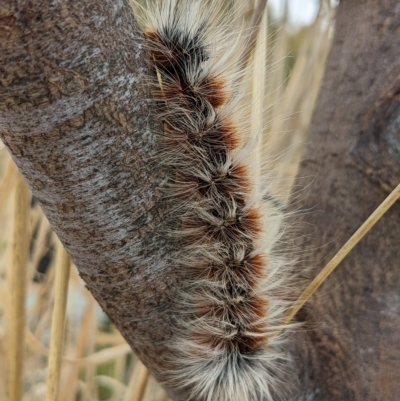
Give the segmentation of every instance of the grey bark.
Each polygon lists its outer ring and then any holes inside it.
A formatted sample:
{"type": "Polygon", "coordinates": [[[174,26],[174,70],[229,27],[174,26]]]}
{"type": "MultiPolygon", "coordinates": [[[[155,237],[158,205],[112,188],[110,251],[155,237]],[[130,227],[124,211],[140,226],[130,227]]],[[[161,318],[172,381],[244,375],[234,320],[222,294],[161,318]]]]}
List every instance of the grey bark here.
{"type": "MultiPolygon", "coordinates": [[[[299,185],[305,185],[304,177],[312,177],[312,182],[304,194],[306,210],[315,210],[305,214],[299,246],[309,254],[307,267],[313,267],[312,278],[346,241],[400,181],[400,3],[396,0],[343,0],[338,9],[335,38],[327,63],[325,76],[311,127],[307,150],[299,174],[299,185]]],[[[307,331],[298,334],[293,345],[298,368],[300,372],[298,386],[303,399],[323,401],[382,401],[396,401],[400,398],[400,205],[398,201],[392,208],[342,263],[297,318],[306,321],[307,331]]]]}
{"type": "MultiPolygon", "coordinates": [[[[144,81],[147,57],[142,36],[126,0],[47,1],[0,1],[0,135],[40,203],[52,226],[71,255],[89,289],[132,347],[157,378],[162,379],[162,369],[167,352],[165,344],[173,334],[173,302],[180,279],[168,260],[173,251],[163,237],[164,205],[159,202],[165,176],[152,159],[157,150],[154,135],[158,122],[153,119],[144,81]]],[[[396,0],[344,0],[339,8],[336,34],[311,131],[310,144],[299,175],[315,177],[305,204],[321,211],[304,215],[304,222],[312,224],[313,232],[299,246],[305,249],[315,249],[308,263],[317,271],[322,265],[322,258],[338,249],[400,180],[399,105],[400,83],[400,6],[396,0]]],[[[306,322],[306,329],[295,334],[291,344],[295,371],[292,378],[297,388],[295,400],[396,400],[399,394],[400,372],[399,326],[400,281],[398,272],[400,223],[397,204],[347,259],[298,318],[306,322]]],[[[175,400],[185,399],[184,393],[178,396],[170,393],[175,400]]]]}
{"type": "Polygon", "coordinates": [[[162,380],[156,368],[161,368],[165,354],[165,342],[173,333],[168,313],[178,279],[168,266],[168,248],[163,239],[163,205],[158,202],[164,178],[163,171],[152,162],[156,150],[154,134],[159,122],[153,118],[145,83],[148,57],[143,45],[143,37],[128,2],[124,0],[48,1],[4,1],[0,3],[0,136],[42,207],[53,228],[71,256],[88,288],[131,346],[155,375],[162,380]]]}

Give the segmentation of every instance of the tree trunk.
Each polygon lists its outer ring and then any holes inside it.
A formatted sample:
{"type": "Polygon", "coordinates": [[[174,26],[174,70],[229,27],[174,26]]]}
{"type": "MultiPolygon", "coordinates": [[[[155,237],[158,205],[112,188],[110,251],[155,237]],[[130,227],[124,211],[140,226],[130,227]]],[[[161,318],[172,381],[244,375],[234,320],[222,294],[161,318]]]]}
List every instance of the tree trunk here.
{"type": "MultiPolygon", "coordinates": [[[[161,369],[168,352],[165,345],[173,333],[173,303],[180,278],[167,261],[173,251],[163,236],[164,205],[160,202],[165,173],[152,162],[157,145],[152,133],[157,129],[144,85],[147,55],[143,47],[142,37],[127,0],[45,1],[0,1],[0,135],[62,242],[72,257],[89,289],[135,351],[158,379],[162,379],[161,369]]],[[[397,0],[344,0],[339,8],[336,34],[311,132],[309,148],[299,176],[313,176],[313,181],[306,205],[322,211],[306,214],[303,220],[313,226],[312,237],[300,245],[307,249],[316,249],[308,263],[318,271],[322,258],[338,249],[400,180],[400,45],[400,7],[397,0]]],[[[351,254],[299,317],[308,322],[309,331],[299,331],[293,339],[293,352],[299,373],[297,400],[395,400],[400,390],[400,312],[400,277],[398,270],[400,225],[399,220],[400,206],[396,205],[351,254]]],[[[174,400],[186,399],[184,394],[177,396],[168,391],[174,400]]]]}
{"type": "Polygon", "coordinates": [[[163,203],[159,202],[165,173],[151,162],[156,149],[154,134],[158,123],[152,116],[145,84],[148,57],[143,45],[143,37],[127,0],[46,1],[10,1],[0,0],[0,136],[42,207],[53,228],[71,256],[88,288],[131,346],[156,377],[162,379],[155,368],[162,366],[165,355],[165,342],[172,334],[168,313],[179,280],[167,265],[169,250],[163,238],[163,203]]]}
{"type": "MultiPolygon", "coordinates": [[[[312,177],[312,182],[307,192],[305,210],[315,210],[303,215],[304,227],[310,227],[302,233],[301,248],[314,251],[308,259],[308,266],[312,266],[315,275],[400,181],[400,3],[396,0],[343,0],[338,9],[335,36],[313,120],[307,150],[299,172],[299,181],[304,183],[303,177],[312,177]]],[[[400,205],[398,201],[392,208],[342,263],[301,313],[300,318],[308,321],[309,332],[298,335],[297,344],[303,348],[299,356],[300,381],[299,386],[303,386],[303,394],[312,393],[318,401],[398,400],[400,396],[400,246],[400,205]]]]}

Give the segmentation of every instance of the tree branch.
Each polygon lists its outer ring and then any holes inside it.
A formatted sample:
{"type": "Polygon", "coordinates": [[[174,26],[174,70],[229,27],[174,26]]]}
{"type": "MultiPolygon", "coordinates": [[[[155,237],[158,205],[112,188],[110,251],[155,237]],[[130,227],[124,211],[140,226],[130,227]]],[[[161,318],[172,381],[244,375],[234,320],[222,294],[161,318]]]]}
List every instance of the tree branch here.
{"type": "MultiPolygon", "coordinates": [[[[344,0],[339,7],[336,24],[336,33],[327,64],[325,76],[311,127],[308,148],[299,172],[299,177],[314,177],[304,208],[322,211],[303,215],[304,227],[311,227],[313,233],[303,232],[300,248],[315,250],[306,264],[315,267],[312,278],[338,250],[400,181],[400,136],[398,123],[400,116],[400,35],[400,8],[397,0],[370,0],[358,1],[344,0]]],[[[298,361],[304,376],[298,381],[301,393],[317,395],[319,401],[366,400],[394,400],[398,398],[400,375],[399,337],[400,333],[399,295],[400,281],[399,269],[400,205],[396,203],[346,258],[301,313],[300,319],[308,321],[308,332],[298,336],[296,344],[304,347],[298,361]]]]}

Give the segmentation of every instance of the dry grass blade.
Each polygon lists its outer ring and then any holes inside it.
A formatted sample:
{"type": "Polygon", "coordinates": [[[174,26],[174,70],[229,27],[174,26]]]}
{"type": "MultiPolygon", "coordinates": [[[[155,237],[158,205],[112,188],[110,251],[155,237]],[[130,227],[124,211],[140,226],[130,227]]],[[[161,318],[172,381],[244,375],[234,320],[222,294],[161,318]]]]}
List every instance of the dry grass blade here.
{"type": "Polygon", "coordinates": [[[14,184],[15,178],[17,175],[17,168],[15,164],[12,160],[9,160],[7,167],[2,180],[0,184],[0,215],[1,215],[5,207],[10,196],[9,196],[14,184]]]}
{"type": "Polygon", "coordinates": [[[59,241],[58,240],[57,247],[56,274],[55,279],[55,295],[52,322],[51,341],[50,346],[49,363],[47,379],[47,384],[46,401],[56,401],[58,391],[61,363],[64,338],[66,312],[68,289],[70,266],[71,264],[69,256],[59,241]]]}
{"type": "Polygon", "coordinates": [[[283,327],[290,322],[290,321],[320,286],[329,276],[339,264],[365,235],[379,220],[386,212],[400,197],[400,183],[392,192],[372,214],[353,235],[332,259],[310,284],[300,296],[288,313],[282,325],[283,327]]]}
{"type": "Polygon", "coordinates": [[[8,280],[11,299],[9,313],[8,345],[9,349],[8,357],[9,365],[9,401],[20,401],[22,397],[23,385],[22,381],[23,373],[24,349],[25,319],[25,305],[27,281],[28,252],[29,246],[29,233],[30,229],[29,224],[30,196],[28,188],[25,182],[19,173],[16,182],[14,208],[14,218],[12,255],[8,273],[8,280]]]}
{"type": "Polygon", "coordinates": [[[270,44],[271,53],[269,81],[267,86],[271,89],[266,97],[265,107],[269,110],[265,115],[265,124],[267,128],[264,153],[267,160],[270,156],[274,161],[271,165],[277,172],[275,183],[270,190],[272,194],[284,204],[288,203],[302,156],[314,107],[323,75],[326,58],[329,52],[334,27],[333,23],[334,11],[325,1],[322,5],[314,23],[308,27],[304,27],[297,33],[292,32],[289,15],[290,5],[285,1],[283,21],[275,32],[275,37],[270,44]]]}
{"type": "Polygon", "coordinates": [[[149,376],[149,372],[146,367],[142,364],[140,360],[138,360],[129,383],[127,390],[123,399],[123,401],[142,401],[146,388],[147,383],[149,376]]]}
{"type": "MultiPolygon", "coordinates": [[[[126,358],[125,356],[121,356],[115,359],[115,378],[119,383],[123,383],[124,381],[125,374],[126,358]]],[[[122,397],[120,395],[117,391],[115,391],[111,400],[112,401],[120,401],[122,397]]],[[[123,388],[126,389],[126,387],[123,388]]]]}
{"type": "Polygon", "coordinates": [[[86,358],[78,359],[63,358],[64,361],[72,363],[76,363],[81,365],[92,366],[98,365],[113,361],[118,357],[123,356],[132,352],[132,350],[128,344],[126,343],[123,344],[107,348],[93,353],[86,358]]]}
{"type": "Polygon", "coordinates": [[[125,344],[126,342],[125,340],[119,332],[110,333],[98,332],[96,338],[96,344],[99,346],[104,346],[108,345],[109,347],[111,346],[125,344]]]}
{"type": "Polygon", "coordinates": [[[112,391],[112,392],[115,397],[115,399],[120,400],[122,396],[126,390],[126,386],[118,380],[109,376],[101,375],[96,375],[95,380],[96,384],[107,388],[112,391]]]}
{"type": "MultiPolygon", "coordinates": [[[[92,328],[95,322],[94,323],[96,309],[96,305],[93,297],[87,297],[87,302],[86,309],[83,316],[82,323],[77,333],[76,332],[77,339],[75,343],[71,344],[69,348],[76,360],[83,359],[87,346],[87,342],[92,339],[88,337],[92,335],[92,328]]],[[[79,380],[81,366],[77,363],[67,365],[67,373],[60,389],[60,401],[76,401],[76,394],[81,383],[79,380]]],[[[77,275],[76,269],[73,269],[70,276],[70,280],[77,275]]]]}
{"type": "Polygon", "coordinates": [[[258,0],[250,21],[250,27],[247,44],[244,49],[243,53],[240,58],[239,63],[239,71],[243,71],[246,67],[251,53],[256,43],[257,37],[259,36],[259,32],[263,15],[265,14],[265,11],[268,0],[258,0]]]}
{"type": "Polygon", "coordinates": [[[263,114],[265,91],[266,69],[266,56],[267,34],[267,11],[264,7],[264,11],[261,17],[259,24],[258,36],[256,41],[255,48],[253,70],[252,87],[251,130],[251,136],[253,140],[256,140],[257,145],[254,157],[255,157],[257,168],[254,173],[256,174],[255,181],[259,185],[261,185],[261,143],[261,137],[263,130],[263,124],[264,118],[263,114]]]}

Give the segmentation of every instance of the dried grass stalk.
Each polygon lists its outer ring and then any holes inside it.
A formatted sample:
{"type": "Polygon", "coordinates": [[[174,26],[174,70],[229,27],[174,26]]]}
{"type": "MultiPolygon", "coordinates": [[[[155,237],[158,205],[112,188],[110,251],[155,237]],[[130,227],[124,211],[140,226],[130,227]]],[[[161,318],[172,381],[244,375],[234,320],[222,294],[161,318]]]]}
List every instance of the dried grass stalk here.
{"type": "Polygon", "coordinates": [[[57,248],[56,273],[54,287],[55,294],[54,298],[54,302],[51,337],[47,383],[46,401],[56,401],[58,391],[63,347],[64,341],[65,323],[68,289],[70,266],[71,264],[69,256],[59,241],[58,240],[57,248]]]}
{"type": "Polygon", "coordinates": [[[28,252],[29,248],[29,233],[30,229],[29,224],[30,194],[27,186],[20,173],[16,174],[14,201],[13,226],[13,233],[11,255],[8,272],[8,281],[10,296],[9,319],[7,340],[8,344],[9,401],[20,401],[22,396],[23,388],[24,336],[25,338],[25,305],[27,282],[28,252]]]}
{"type": "MultiPolygon", "coordinates": [[[[264,106],[266,76],[267,38],[268,34],[267,29],[267,11],[264,4],[263,14],[257,17],[261,20],[258,23],[258,35],[256,39],[254,56],[252,85],[252,97],[251,120],[251,138],[256,141],[257,145],[254,157],[256,161],[257,169],[255,169],[258,175],[255,179],[255,182],[259,185],[261,184],[260,180],[261,180],[260,174],[262,161],[261,160],[262,157],[261,152],[262,148],[261,143],[261,136],[263,131],[264,115],[263,116],[264,106]]],[[[259,5],[266,2],[258,1],[259,5]]],[[[254,9],[257,10],[258,6],[254,9]]]]}
{"type": "Polygon", "coordinates": [[[400,197],[400,183],[392,192],[372,214],[361,226],[345,244],[325,267],[310,284],[300,296],[288,313],[282,325],[283,327],[290,322],[290,321],[315,292],[329,276],[339,264],[367,233],[380,219],[386,212],[400,197]]]}
{"type": "Polygon", "coordinates": [[[15,178],[17,177],[18,171],[16,166],[14,162],[10,159],[8,162],[8,164],[2,180],[0,183],[0,217],[3,212],[7,203],[10,198],[10,194],[15,183],[15,178]]]}
{"type": "Polygon", "coordinates": [[[134,370],[126,392],[123,401],[142,401],[146,388],[147,382],[149,377],[149,373],[146,367],[138,360],[134,370]]]}

